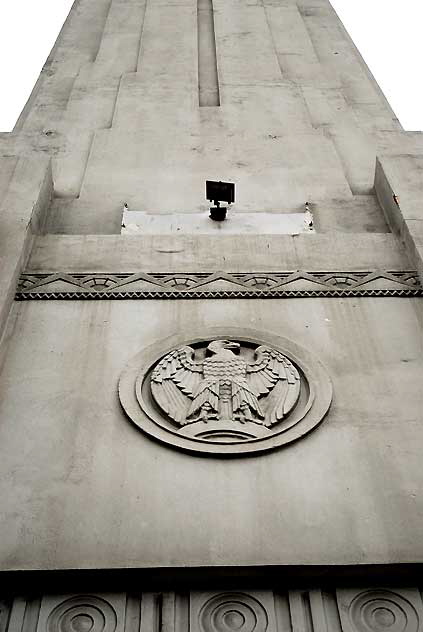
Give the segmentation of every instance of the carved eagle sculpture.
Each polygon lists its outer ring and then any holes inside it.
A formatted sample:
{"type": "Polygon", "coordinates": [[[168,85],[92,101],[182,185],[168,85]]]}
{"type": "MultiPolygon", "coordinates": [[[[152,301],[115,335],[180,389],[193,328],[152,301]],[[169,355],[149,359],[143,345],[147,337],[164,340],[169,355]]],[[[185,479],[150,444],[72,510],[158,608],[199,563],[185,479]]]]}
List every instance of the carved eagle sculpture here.
{"type": "Polygon", "coordinates": [[[297,403],[300,392],[300,376],[294,365],[280,352],[270,347],[263,345],[256,348],[252,364],[233,352],[240,350],[240,344],[227,340],[214,340],[208,345],[205,360],[196,361],[194,348],[188,346],[184,346],[170,352],[155,366],[151,378],[151,388],[152,394],[158,405],[180,426],[201,421],[227,421],[252,422],[269,427],[283,419],[297,403]],[[268,401],[265,413],[258,401],[265,396],[268,401]]]}

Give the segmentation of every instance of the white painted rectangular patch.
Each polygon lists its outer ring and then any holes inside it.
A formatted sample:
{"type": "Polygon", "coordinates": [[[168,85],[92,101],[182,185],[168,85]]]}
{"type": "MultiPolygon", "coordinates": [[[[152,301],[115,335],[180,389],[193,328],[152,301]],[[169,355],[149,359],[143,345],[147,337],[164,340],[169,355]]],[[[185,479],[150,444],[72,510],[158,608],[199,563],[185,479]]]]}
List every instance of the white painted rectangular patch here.
{"type": "Polygon", "coordinates": [[[237,213],[229,209],[226,220],[220,222],[214,221],[205,213],[150,214],[138,211],[124,210],[121,235],[142,234],[150,235],[155,234],[212,234],[218,232],[225,234],[243,234],[247,233],[262,234],[286,234],[291,235],[314,232],[311,212],[299,213],[237,213]]]}

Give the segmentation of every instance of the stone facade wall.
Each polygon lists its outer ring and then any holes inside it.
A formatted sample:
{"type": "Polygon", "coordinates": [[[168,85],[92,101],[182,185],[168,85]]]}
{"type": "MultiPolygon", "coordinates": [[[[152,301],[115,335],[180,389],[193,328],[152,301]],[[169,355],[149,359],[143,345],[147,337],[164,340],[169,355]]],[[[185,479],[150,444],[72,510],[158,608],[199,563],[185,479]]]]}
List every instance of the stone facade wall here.
{"type": "MultiPolygon", "coordinates": [[[[78,0],[72,10],[14,132],[0,135],[0,361],[1,526],[0,568],[4,571],[22,570],[211,567],[383,565],[422,563],[422,398],[421,307],[422,283],[421,134],[404,133],[327,0],[223,0],[78,0]],[[257,357],[272,357],[276,364],[253,397],[270,396],[278,423],[301,423],[320,399],[314,366],[323,366],[334,391],[330,405],[281,448],[276,429],[261,428],[273,450],[230,458],[225,453],[200,454],[143,431],[144,408],[131,417],[118,392],[119,379],[128,364],[158,345],[164,348],[144,374],[192,343],[191,371],[202,372],[209,344],[225,339],[244,344],[244,372],[259,370],[257,357]],[[236,202],[223,225],[209,220],[203,187],[206,178],[236,182],[236,202]],[[123,204],[132,210],[160,217],[156,234],[121,235],[123,204]],[[284,214],[303,213],[307,205],[315,220],[305,234],[283,234],[284,214]],[[289,377],[301,381],[300,392],[284,422],[280,399],[289,377]],[[204,232],[179,226],[176,217],[204,217],[204,232]]],[[[416,589],[403,589],[371,597],[382,602],[373,626],[346,612],[358,593],[345,591],[325,597],[319,590],[310,593],[248,593],[243,609],[260,602],[269,628],[358,630],[415,630],[422,604],[416,589]]],[[[192,599],[173,595],[91,596],[89,605],[105,625],[163,629],[197,629],[201,604],[214,597],[192,593],[192,599]]],[[[10,627],[31,632],[46,626],[68,632],[67,604],[79,609],[73,589],[71,596],[18,599],[11,612],[10,627]],[[63,613],[48,619],[63,601],[63,613]]],[[[164,379],[173,402],[166,411],[148,394],[159,432],[181,437],[174,410],[192,396],[187,375],[170,382],[172,370],[164,379]]],[[[244,416],[262,410],[251,398],[234,423],[251,423],[244,416]]],[[[124,386],[141,401],[148,384],[124,386]]],[[[88,632],[89,617],[78,620],[74,632],[88,632]]],[[[229,629],[242,629],[238,613],[229,616],[229,629]]]]}

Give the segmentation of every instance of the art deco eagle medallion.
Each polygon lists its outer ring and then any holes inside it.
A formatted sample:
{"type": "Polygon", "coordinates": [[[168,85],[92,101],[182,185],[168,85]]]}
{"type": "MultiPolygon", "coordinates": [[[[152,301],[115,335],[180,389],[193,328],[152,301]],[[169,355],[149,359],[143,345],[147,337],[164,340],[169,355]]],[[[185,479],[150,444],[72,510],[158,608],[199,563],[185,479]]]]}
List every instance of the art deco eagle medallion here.
{"type": "Polygon", "coordinates": [[[180,337],[175,337],[142,351],[131,360],[120,379],[119,394],[123,408],[134,423],[148,434],[172,446],[195,452],[228,455],[238,455],[271,449],[300,438],[319,423],[329,408],[332,391],[331,383],[323,366],[309,352],[287,339],[279,337],[254,336],[232,329],[225,336],[216,331],[208,337],[199,336],[186,340],[180,337]]]}
{"type": "Polygon", "coordinates": [[[254,360],[249,362],[239,355],[241,346],[239,342],[227,340],[214,340],[206,347],[206,357],[198,362],[195,358],[195,349],[189,346],[183,346],[168,353],[154,368],[151,379],[151,390],[154,398],[163,411],[181,426],[201,421],[205,423],[216,420],[223,425],[230,422],[252,422],[269,427],[283,419],[298,401],[301,386],[299,372],[286,356],[269,346],[261,345],[254,350],[254,360]],[[265,413],[259,400],[267,397],[272,393],[272,402],[265,413]]]}

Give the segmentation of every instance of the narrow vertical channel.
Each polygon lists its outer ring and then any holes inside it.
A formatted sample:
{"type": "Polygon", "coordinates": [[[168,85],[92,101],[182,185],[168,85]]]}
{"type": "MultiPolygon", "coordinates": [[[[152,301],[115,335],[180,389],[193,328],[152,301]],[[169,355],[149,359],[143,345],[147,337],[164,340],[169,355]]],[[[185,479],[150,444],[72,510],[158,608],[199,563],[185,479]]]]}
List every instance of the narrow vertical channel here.
{"type": "Polygon", "coordinates": [[[213,0],[197,0],[198,45],[198,77],[199,103],[200,107],[207,106],[220,106],[220,99],[217,66],[215,34],[213,10],[213,0]]]}

